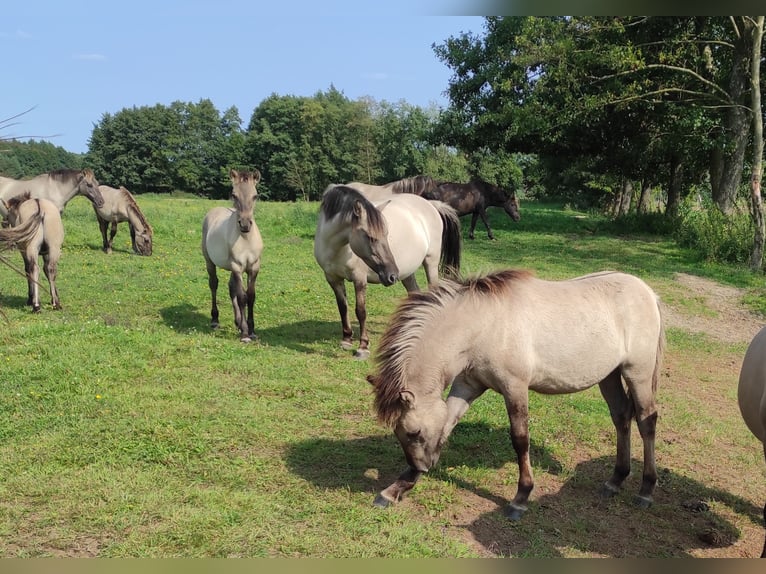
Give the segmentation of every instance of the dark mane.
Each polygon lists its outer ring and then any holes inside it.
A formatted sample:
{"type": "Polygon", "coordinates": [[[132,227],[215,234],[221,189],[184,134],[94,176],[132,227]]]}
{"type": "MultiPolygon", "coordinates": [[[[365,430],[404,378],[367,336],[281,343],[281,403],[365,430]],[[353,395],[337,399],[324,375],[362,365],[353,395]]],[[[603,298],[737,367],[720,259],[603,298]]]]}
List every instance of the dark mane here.
{"type": "Polygon", "coordinates": [[[429,291],[410,293],[399,305],[392,317],[381,339],[376,357],[378,373],[368,376],[368,380],[373,386],[375,395],[374,404],[379,422],[389,426],[394,426],[403,413],[404,406],[400,399],[400,392],[406,388],[405,376],[408,363],[412,357],[414,345],[422,338],[425,325],[453,300],[465,295],[474,295],[478,297],[497,296],[509,289],[516,282],[526,280],[534,275],[529,271],[525,270],[508,269],[483,276],[464,279],[458,281],[442,280],[439,286],[429,291]]]}
{"type": "Polygon", "coordinates": [[[376,234],[384,234],[386,229],[385,221],[379,210],[362,194],[358,191],[350,187],[343,185],[334,185],[327,188],[323,195],[320,210],[328,220],[338,215],[344,220],[350,221],[354,216],[354,208],[358,203],[365,211],[370,229],[376,234]]]}
{"type": "Polygon", "coordinates": [[[6,204],[9,211],[13,211],[17,209],[22,203],[31,198],[31,191],[26,191],[22,193],[13,197],[6,201],[6,204]]]}
{"type": "Polygon", "coordinates": [[[81,170],[73,169],[60,169],[51,171],[47,172],[47,174],[51,178],[61,182],[77,181],[81,176],[83,172],[81,170]]]}
{"type": "Polygon", "coordinates": [[[123,186],[120,186],[120,192],[125,199],[128,205],[128,209],[132,211],[150,235],[154,232],[152,229],[131,193],[123,186]]]}

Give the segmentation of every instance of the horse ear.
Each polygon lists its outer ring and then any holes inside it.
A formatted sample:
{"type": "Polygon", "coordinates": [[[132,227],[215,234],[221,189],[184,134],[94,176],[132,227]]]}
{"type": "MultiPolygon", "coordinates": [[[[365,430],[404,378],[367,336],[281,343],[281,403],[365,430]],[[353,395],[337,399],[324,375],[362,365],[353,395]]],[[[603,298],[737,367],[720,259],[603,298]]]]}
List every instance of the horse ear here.
{"type": "Polygon", "coordinates": [[[372,385],[375,386],[375,379],[374,375],[370,374],[368,374],[366,378],[367,382],[372,385]]]}
{"type": "Polygon", "coordinates": [[[261,174],[259,170],[258,169],[254,169],[252,173],[253,173],[253,182],[256,183],[260,182],[261,178],[261,174]]]}
{"type": "Polygon", "coordinates": [[[389,199],[383,203],[376,206],[379,211],[381,211],[392,201],[389,199]]]}
{"type": "Polygon", "coordinates": [[[399,394],[401,402],[409,408],[413,408],[415,405],[415,395],[410,391],[406,389],[402,389],[399,394]]]}
{"type": "Polygon", "coordinates": [[[361,201],[358,200],[354,202],[353,209],[354,214],[357,219],[363,224],[366,220],[367,214],[363,206],[361,201]]]}
{"type": "Polygon", "coordinates": [[[230,169],[229,175],[232,181],[236,181],[238,179],[239,175],[238,171],[234,169],[230,169]]]}

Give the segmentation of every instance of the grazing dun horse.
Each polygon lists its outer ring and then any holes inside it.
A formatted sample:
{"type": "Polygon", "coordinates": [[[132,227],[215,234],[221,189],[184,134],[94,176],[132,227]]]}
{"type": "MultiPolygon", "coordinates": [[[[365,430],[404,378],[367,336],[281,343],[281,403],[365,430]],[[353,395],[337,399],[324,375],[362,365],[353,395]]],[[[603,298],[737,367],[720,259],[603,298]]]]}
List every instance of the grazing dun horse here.
{"type": "MultiPolygon", "coordinates": [[[[762,444],[764,454],[766,458],[766,327],[764,327],[753,338],[745,354],[739,377],[738,388],[738,402],[741,413],[747,427],[762,444]]],[[[766,528],[766,503],[763,508],[764,527],[766,528]]],[[[766,559],[766,537],[761,557],[766,559]]]]}
{"type": "Polygon", "coordinates": [[[30,199],[30,194],[27,192],[7,200],[0,200],[7,213],[7,217],[12,227],[1,231],[0,238],[4,240],[16,232],[27,231],[15,240],[23,258],[28,285],[28,295],[27,304],[31,305],[33,312],[39,312],[41,308],[39,294],[39,272],[38,257],[42,255],[44,263],[43,270],[48,280],[52,305],[53,309],[62,309],[55,283],[64,235],[64,231],[59,211],[55,204],[45,199],[30,199]]]}
{"type": "Polygon", "coordinates": [[[233,187],[231,197],[235,208],[216,207],[207,212],[202,225],[202,241],[201,248],[206,264],[212,301],[211,310],[211,328],[219,327],[219,313],[217,305],[217,267],[230,271],[229,291],[234,313],[234,322],[240,333],[240,341],[247,343],[255,337],[253,311],[255,299],[255,283],[260,268],[263,243],[259,230],[254,220],[253,211],[257,195],[256,185],[260,180],[260,171],[239,171],[231,169],[230,176],[233,187]],[[243,273],[247,274],[247,288],[243,283],[243,273]]]}
{"type": "Polygon", "coordinates": [[[510,519],[519,520],[527,508],[527,501],[534,485],[529,453],[528,389],[545,394],[576,393],[597,384],[608,405],[617,436],[617,455],[613,474],[603,487],[605,496],[617,493],[631,469],[631,419],[635,418],[643,441],[644,468],[637,504],[649,507],[657,478],[655,462],[656,391],[665,336],[658,297],[643,281],[631,275],[607,271],[561,282],[540,280],[527,271],[507,270],[459,282],[446,281],[427,293],[410,293],[396,310],[382,338],[377,356],[377,372],[368,376],[375,393],[374,403],[380,421],[393,427],[410,468],[376,497],[375,504],[383,507],[397,500],[436,464],[451,432],[473,401],[489,388],[504,396],[509,419],[511,439],[518,461],[519,473],[517,493],[505,512],[510,519]],[[445,402],[443,391],[452,385],[445,402]]]}
{"type": "Polygon", "coordinates": [[[132,248],[136,254],[147,256],[152,255],[152,241],[153,231],[131,193],[123,185],[118,189],[105,185],[100,185],[99,190],[104,200],[103,206],[98,207],[94,204],[94,209],[102,237],[103,243],[103,249],[105,253],[111,253],[114,239],[117,232],[117,225],[121,222],[128,222],[130,231],[132,248]],[[108,229],[111,223],[111,230],[108,229]]]}
{"type": "Polygon", "coordinates": [[[342,324],[342,348],[353,349],[352,329],[349,319],[345,281],[353,282],[355,293],[355,311],[360,330],[360,345],[354,355],[357,359],[366,359],[369,355],[369,338],[366,326],[366,290],[368,282],[390,286],[400,279],[408,292],[420,290],[414,274],[423,265],[429,288],[439,283],[440,270],[444,273],[457,273],[460,263],[460,222],[453,209],[440,202],[429,202],[416,195],[398,194],[377,202],[372,202],[356,189],[343,185],[328,187],[323,194],[315,236],[314,255],[334,293],[342,324]]]}
{"type": "MultiPolygon", "coordinates": [[[[62,169],[44,173],[33,178],[25,180],[18,180],[6,177],[0,177],[0,199],[8,200],[16,196],[28,191],[32,199],[39,198],[46,199],[54,203],[59,212],[62,213],[66,204],[77,195],[83,195],[96,206],[102,206],[104,201],[99,190],[99,183],[90,169],[79,170],[71,169],[62,169]]],[[[3,212],[1,216],[6,217],[7,213],[3,212]]]]}

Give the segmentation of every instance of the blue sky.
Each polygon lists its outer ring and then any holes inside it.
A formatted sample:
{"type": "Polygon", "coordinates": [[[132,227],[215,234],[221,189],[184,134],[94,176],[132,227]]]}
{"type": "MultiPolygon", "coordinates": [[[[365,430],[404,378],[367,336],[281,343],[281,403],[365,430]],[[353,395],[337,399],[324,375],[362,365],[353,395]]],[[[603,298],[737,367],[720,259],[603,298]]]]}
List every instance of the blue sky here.
{"type": "Polygon", "coordinates": [[[447,106],[445,92],[451,72],[435,55],[431,46],[463,32],[482,33],[484,19],[479,16],[440,15],[438,2],[422,3],[411,0],[389,0],[385,2],[298,0],[169,0],[114,2],[107,0],[27,0],[4,3],[0,23],[0,51],[4,55],[0,121],[35,107],[0,129],[0,137],[45,139],[72,152],[87,152],[88,138],[104,114],[135,106],[169,105],[173,101],[194,102],[208,97],[220,112],[236,105],[245,127],[254,108],[270,94],[310,96],[333,85],[351,99],[368,96],[378,101],[404,101],[417,106],[447,106]]]}

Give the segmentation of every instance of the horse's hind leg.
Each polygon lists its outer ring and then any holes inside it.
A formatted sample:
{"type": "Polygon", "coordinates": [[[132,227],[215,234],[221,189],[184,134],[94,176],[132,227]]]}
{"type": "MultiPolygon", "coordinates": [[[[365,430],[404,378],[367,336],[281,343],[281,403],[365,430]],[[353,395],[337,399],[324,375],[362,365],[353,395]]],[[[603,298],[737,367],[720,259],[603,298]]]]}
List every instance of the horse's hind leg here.
{"type": "Polygon", "coordinates": [[[112,220],[108,244],[109,251],[110,253],[113,247],[113,242],[117,232],[117,222],[112,220]]]}
{"type": "Polygon", "coordinates": [[[512,520],[519,520],[527,510],[527,502],[530,494],[534,487],[534,481],[529,454],[530,442],[528,426],[528,399],[525,386],[523,395],[520,391],[517,396],[506,396],[505,401],[510,423],[510,433],[512,444],[517,456],[519,471],[517,492],[514,498],[505,510],[505,515],[512,520]]]}
{"type": "Polygon", "coordinates": [[[59,298],[58,292],[56,287],[57,269],[57,265],[58,257],[49,253],[44,256],[44,272],[49,283],[50,294],[52,307],[55,309],[62,309],[59,298]]]}
{"type": "Polygon", "coordinates": [[[27,304],[31,306],[34,313],[40,312],[41,308],[39,300],[39,267],[37,261],[37,254],[32,255],[26,254],[24,256],[25,267],[28,283],[28,297],[27,304]]]}
{"type": "Polygon", "coordinates": [[[599,383],[601,393],[608,405],[611,417],[616,430],[617,444],[616,460],[613,475],[604,485],[601,495],[612,496],[619,491],[624,480],[630,473],[631,443],[630,427],[633,414],[633,405],[631,400],[627,395],[622,385],[620,370],[616,368],[611,374],[599,383]]]}

